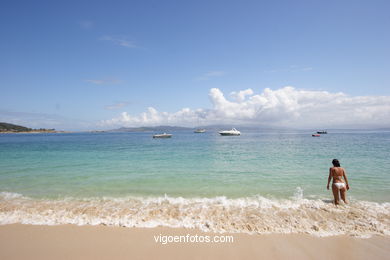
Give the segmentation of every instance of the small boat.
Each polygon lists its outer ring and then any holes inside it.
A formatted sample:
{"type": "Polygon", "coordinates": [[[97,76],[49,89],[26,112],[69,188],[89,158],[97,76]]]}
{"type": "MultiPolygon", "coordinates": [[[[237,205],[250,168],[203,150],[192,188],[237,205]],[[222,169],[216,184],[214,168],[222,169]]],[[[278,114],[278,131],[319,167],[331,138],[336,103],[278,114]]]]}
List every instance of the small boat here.
{"type": "Polygon", "coordinates": [[[312,134],[312,137],[320,137],[322,135],[318,134],[312,134]]]}
{"type": "Polygon", "coordinates": [[[327,131],[325,130],[321,130],[323,131],[317,131],[317,134],[327,134],[327,131]]]}
{"type": "Polygon", "coordinates": [[[172,134],[162,133],[164,134],[157,134],[153,135],[153,138],[171,138],[172,136],[172,134]]]}
{"type": "Polygon", "coordinates": [[[234,128],[230,129],[232,130],[228,130],[220,131],[219,134],[223,136],[237,136],[241,134],[240,131],[239,131],[234,128]]]}
{"type": "Polygon", "coordinates": [[[207,131],[204,129],[197,129],[193,132],[196,133],[204,133],[207,131]]]}

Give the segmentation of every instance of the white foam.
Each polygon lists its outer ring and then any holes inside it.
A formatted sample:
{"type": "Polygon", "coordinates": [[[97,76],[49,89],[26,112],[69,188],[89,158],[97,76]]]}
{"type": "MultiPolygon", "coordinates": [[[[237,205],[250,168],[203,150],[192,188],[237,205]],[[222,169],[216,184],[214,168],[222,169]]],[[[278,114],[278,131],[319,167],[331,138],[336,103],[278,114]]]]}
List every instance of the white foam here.
{"type": "Polygon", "coordinates": [[[23,195],[18,193],[6,192],[0,192],[0,198],[5,200],[10,199],[19,198],[23,197],[23,195]]]}
{"type": "Polygon", "coordinates": [[[330,203],[319,199],[304,199],[302,188],[297,188],[296,194],[290,199],[271,199],[260,196],[244,198],[230,199],[225,197],[205,198],[194,198],[172,197],[166,195],[162,197],[83,198],[67,198],[55,200],[43,199],[33,199],[16,193],[0,192],[0,224],[9,224],[16,223],[46,225],[70,224],[83,225],[106,225],[132,227],[154,227],[161,226],[195,228],[205,231],[240,233],[306,233],[318,236],[345,235],[364,237],[372,235],[390,235],[390,203],[379,203],[363,201],[352,201],[351,204],[337,207],[330,203]]]}

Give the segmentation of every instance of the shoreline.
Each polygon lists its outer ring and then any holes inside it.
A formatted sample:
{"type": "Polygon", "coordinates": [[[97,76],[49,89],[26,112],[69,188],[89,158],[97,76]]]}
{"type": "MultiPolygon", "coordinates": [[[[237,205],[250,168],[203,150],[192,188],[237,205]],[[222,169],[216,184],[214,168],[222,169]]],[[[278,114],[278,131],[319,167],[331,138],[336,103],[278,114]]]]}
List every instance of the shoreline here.
{"type": "Polygon", "coordinates": [[[1,131],[0,134],[34,134],[51,133],[73,133],[70,131],[23,131],[19,132],[9,131],[1,131]]]}
{"type": "Polygon", "coordinates": [[[299,198],[288,200],[274,200],[262,197],[251,198],[229,199],[224,197],[208,198],[191,198],[161,197],[149,198],[135,197],[113,198],[94,198],[74,199],[70,198],[58,199],[33,199],[16,193],[0,192],[0,225],[19,223],[38,225],[64,225],[68,224],[83,225],[99,225],[134,228],[153,228],[157,227],[178,228],[195,228],[204,232],[260,234],[309,234],[320,237],[344,235],[359,237],[366,237],[376,235],[386,235],[390,237],[390,204],[361,201],[357,201],[350,204],[336,207],[328,201],[299,198]]]}
{"type": "Polygon", "coordinates": [[[206,235],[211,236],[222,235],[218,233],[203,232],[192,229],[176,228],[133,228],[102,226],[83,226],[69,225],[47,226],[16,224],[0,225],[0,259],[7,259],[257,259],[285,259],[289,258],[298,259],[387,259],[390,252],[390,238],[383,236],[375,236],[365,239],[346,236],[322,237],[317,237],[301,234],[274,234],[264,235],[230,234],[235,240],[231,243],[169,243],[164,245],[159,242],[155,242],[155,236],[202,236],[206,235]]]}

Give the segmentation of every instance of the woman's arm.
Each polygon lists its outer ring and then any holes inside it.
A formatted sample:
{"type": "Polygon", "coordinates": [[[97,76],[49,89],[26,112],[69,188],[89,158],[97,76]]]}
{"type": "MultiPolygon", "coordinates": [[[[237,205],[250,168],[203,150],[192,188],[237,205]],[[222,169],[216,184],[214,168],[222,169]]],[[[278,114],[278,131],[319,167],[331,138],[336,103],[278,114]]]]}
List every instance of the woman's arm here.
{"type": "Polygon", "coordinates": [[[343,169],[343,176],[345,180],[346,184],[347,191],[348,189],[349,191],[349,186],[347,177],[345,169],[343,169]]]}
{"type": "Polygon", "coordinates": [[[329,191],[329,185],[332,178],[331,171],[331,167],[329,170],[329,175],[328,179],[327,188],[329,191]]]}

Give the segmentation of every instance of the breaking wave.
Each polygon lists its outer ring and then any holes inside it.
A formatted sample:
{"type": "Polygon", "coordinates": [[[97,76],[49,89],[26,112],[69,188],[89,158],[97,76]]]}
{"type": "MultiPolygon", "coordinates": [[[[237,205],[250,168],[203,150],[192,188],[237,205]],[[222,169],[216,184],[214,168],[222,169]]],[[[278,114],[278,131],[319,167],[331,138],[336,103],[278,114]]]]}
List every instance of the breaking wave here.
{"type": "Polygon", "coordinates": [[[197,228],[203,231],[239,233],[257,233],[261,234],[272,233],[307,233],[319,236],[346,235],[365,237],[373,235],[390,235],[390,203],[381,203],[361,201],[353,201],[349,204],[336,207],[329,201],[317,199],[303,199],[300,189],[292,199],[271,199],[259,196],[254,197],[231,199],[224,197],[206,198],[158,197],[89,198],[81,199],[73,198],[57,199],[36,199],[24,196],[16,193],[0,192],[0,224],[11,224],[16,223],[46,225],[71,224],[82,225],[105,225],[131,227],[155,227],[159,226],[172,227],[197,228]]]}

